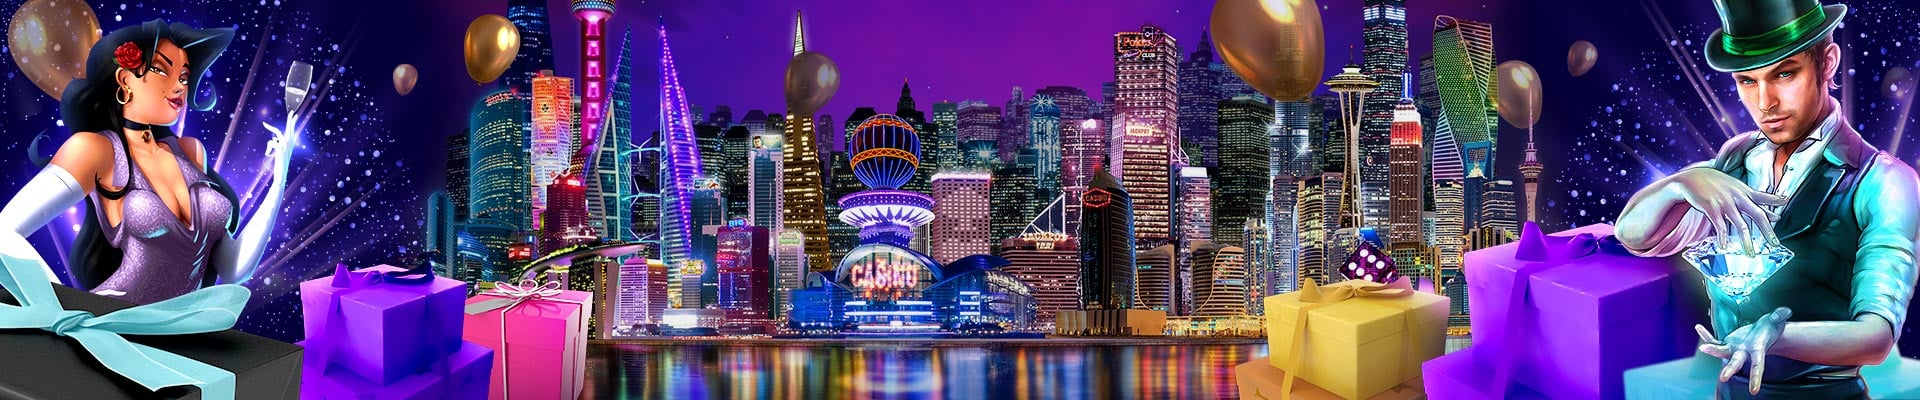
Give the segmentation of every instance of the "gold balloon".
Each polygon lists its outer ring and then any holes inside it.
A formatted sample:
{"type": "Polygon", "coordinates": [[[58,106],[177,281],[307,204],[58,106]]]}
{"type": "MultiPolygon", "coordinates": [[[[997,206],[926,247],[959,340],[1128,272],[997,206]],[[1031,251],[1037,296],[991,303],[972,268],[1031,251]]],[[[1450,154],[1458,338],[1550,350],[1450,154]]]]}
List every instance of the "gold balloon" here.
{"type": "Polygon", "coordinates": [[[392,76],[395,89],[402,96],[409,94],[416,84],[418,76],[417,70],[411,64],[400,64],[394,70],[392,76]]]}
{"type": "Polygon", "coordinates": [[[1592,68],[1597,60],[1597,48],[1591,43],[1584,40],[1574,42],[1570,47],[1568,55],[1568,70],[1571,75],[1575,77],[1581,77],[1592,68]]]}
{"type": "Polygon", "coordinates": [[[470,23],[465,36],[464,54],[467,71],[472,79],[481,84],[494,81],[506,70],[516,56],[520,46],[520,35],[515,26],[504,17],[492,13],[478,17],[470,23]]]}
{"type": "Polygon", "coordinates": [[[788,107],[794,115],[811,116],[832,99],[836,92],[840,82],[839,72],[835,63],[824,54],[808,51],[794,56],[788,66],[785,77],[785,95],[788,107]]]}
{"type": "Polygon", "coordinates": [[[101,30],[97,20],[89,5],[80,0],[30,0],[20,7],[12,17],[8,30],[9,48],[16,66],[42,91],[56,99],[60,99],[67,85],[74,79],[82,78],[85,72],[84,64],[91,48],[101,38],[101,30]]]}
{"type": "Polygon", "coordinates": [[[1496,71],[1499,82],[1499,93],[1496,105],[1499,115],[1513,126],[1524,129],[1529,128],[1537,122],[1541,113],[1543,96],[1540,78],[1534,67],[1523,61],[1514,60],[1501,63],[1496,71]]]}
{"type": "Polygon", "coordinates": [[[1216,53],[1240,77],[1258,91],[1276,100],[1295,101],[1305,99],[1320,83],[1324,66],[1324,46],[1322,22],[1317,6],[1313,0],[1220,0],[1215,3],[1211,16],[1210,29],[1216,53]]]}

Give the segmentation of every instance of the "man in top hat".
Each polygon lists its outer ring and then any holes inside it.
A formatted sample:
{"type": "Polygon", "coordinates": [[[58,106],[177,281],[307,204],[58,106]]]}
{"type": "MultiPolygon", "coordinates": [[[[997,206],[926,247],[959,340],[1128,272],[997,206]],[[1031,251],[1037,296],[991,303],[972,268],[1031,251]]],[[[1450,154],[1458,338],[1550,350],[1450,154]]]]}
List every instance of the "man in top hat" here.
{"type": "Polygon", "coordinates": [[[1910,167],[1868,144],[1850,126],[1831,94],[1842,52],[1831,37],[1849,8],[1843,5],[1822,5],[1816,0],[1714,0],[1723,26],[1704,43],[1707,65],[1730,76],[1758,131],[1739,134],[1725,142],[1713,159],[1684,168],[1636,193],[1619,218],[1617,236],[1626,247],[1640,255],[1667,256],[1710,240],[1739,241],[1733,246],[1751,252],[1779,245],[1793,252],[1790,260],[1743,300],[1711,289],[1713,330],[1696,327],[1705,342],[1699,350],[1724,359],[1719,398],[1865,398],[1868,390],[1859,376],[1859,366],[1882,363],[1895,345],[1916,280],[1916,233],[1920,231],[1920,181],[1910,167]]]}

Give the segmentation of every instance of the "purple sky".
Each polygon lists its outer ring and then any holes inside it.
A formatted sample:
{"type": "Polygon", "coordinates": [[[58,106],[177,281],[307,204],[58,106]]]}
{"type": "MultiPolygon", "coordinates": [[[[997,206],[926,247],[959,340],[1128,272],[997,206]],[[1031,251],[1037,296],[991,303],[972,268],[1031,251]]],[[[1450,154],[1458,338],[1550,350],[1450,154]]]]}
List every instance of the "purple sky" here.
{"type": "MultiPolygon", "coordinates": [[[[1213,1],[1115,0],[1095,7],[1084,1],[790,1],[768,2],[723,0],[719,1],[622,1],[616,9],[613,45],[618,46],[618,32],[632,27],[635,37],[635,95],[642,105],[656,93],[658,41],[652,28],[659,17],[665,16],[682,80],[692,102],[708,112],[721,103],[732,107],[737,118],[754,107],[772,112],[783,108],[781,81],[790,52],[793,11],[805,10],[809,48],[834,58],[842,73],[842,87],[822,112],[842,118],[858,106],[874,106],[891,113],[903,78],[912,80],[915,98],[923,111],[937,101],[984,100],[996,105],[1007,100],[1012,86],[1021,86],[1027,95],[1046,85],[1070,85],[1097,93],[1101,83],[1112,79],[1111,35],[1150,23],[1170,30],[1186,53],[1198,48],[1201,30],[1207,26],[1213,1]]],[[[1359,46],[1360,0],[1320,1],[1326,31],[1329,75],[1345,62],[1347,45],[1359,46]]],[[[1492,19],[1491,11],[1479,2],[1424,2],[1409,11],[1410,40],[1417,55],[1430,48],[1431,20],[1442,13],[1473,19],[1492,19]]],[[[578,75],[577,21],[555,14],[550,19],[559,74],[578,75]]],[[[504,12],[504,0],[496,4],[471,8],[471,14],[504,12]]],[[[652,113],[636,111],[636,126],[656,126],[652,113]]],[[[549,1],[552,11],[568,10],[568,1],[549,1]]]]}

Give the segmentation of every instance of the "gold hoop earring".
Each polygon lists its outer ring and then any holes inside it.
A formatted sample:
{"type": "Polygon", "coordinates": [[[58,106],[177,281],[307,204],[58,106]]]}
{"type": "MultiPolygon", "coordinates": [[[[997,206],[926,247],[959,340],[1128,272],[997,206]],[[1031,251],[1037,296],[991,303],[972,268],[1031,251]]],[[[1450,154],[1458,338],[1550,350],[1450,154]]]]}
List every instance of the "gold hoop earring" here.
{"type": "Polygon", "coordinates": [[[117,103],[123,105],[127,104],[131,101],[132,97],[131,91],[125,88],[126,87],[121,87],[116,93],[115,99],[117,103]],[[123,98],[122,94],[126,95],[123,98]]]}

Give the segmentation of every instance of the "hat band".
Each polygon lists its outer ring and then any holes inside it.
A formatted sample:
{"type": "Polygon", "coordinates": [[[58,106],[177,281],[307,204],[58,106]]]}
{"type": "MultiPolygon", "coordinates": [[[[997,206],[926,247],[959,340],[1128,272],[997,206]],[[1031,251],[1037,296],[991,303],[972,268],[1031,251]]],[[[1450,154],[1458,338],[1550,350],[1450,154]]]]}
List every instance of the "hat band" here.
{"type": "Polygon", "coordinates": [[[1786,24],[1764,33],[1748,36],[1739,36],[1725,35],[1722,44],[1723,50],[1731,54],[1742,56],[1756,56],[1770,53],[1790,45],[1822,25],[1826,18],[1823,7],[1815,6],[1808,12],[1786,24]]]}

